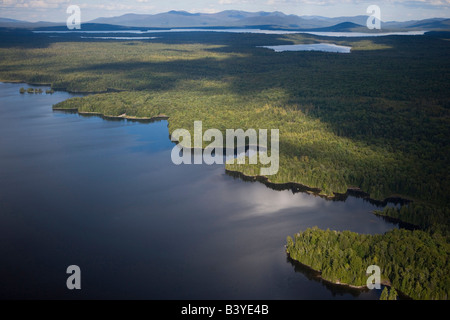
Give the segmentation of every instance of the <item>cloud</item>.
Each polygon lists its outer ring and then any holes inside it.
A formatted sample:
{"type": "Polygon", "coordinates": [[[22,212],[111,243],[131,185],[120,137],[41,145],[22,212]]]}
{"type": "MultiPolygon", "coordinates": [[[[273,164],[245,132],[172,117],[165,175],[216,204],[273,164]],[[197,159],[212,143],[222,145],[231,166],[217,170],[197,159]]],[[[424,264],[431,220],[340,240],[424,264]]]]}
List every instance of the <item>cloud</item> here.
{"type": "Polygon", "coordinates": [[[204,8],[196,9],[198,8],[193,8],[189,10],[186,10],[191,13],[203,13],[212,14],[220,12],[221,11],[215,8],[204,8]]]}
{"type": "Polygon", "coordinates": [[[259,1],[255,0],[219,0],[219,4],[222,5],[239,5],[252,3],[256,3],[259,1]]]}
{"type": "Polygon", "coordinates": [[[154,5],[146,5],[150,0],[117,1],[84,1],[62,0],[0,0],[0,7],[17,8],[33,8],[52,9],[66,7],[72,4],[78,5],[82,8],[92,8],[110,10],[122,10],[145,9],[154,8],[154,5]]]}
{"type": "Polygon", "coordinates": [[[65,6],[67,6],[70,2],[70,0],[0,0],[0,6],[4,7],[27,8],[40,8],[44,9],[59,8],[64,5],[65,6]]]}
{"type": "MultiPolygon", "coordinates": [[[[450,0],[266,0],[266,4],[271,5],[289,4],[293,5],[294,4],[317,5],[321,6],[330,5],[348,5],[355,4],[370,3],[379,5],[383,4],[398,5],[412,5],[412,4],[424,6],[450,6],[450,0]]],[[[240,4],[249,1],[241,0],[219,0],[219,4],[226,4],[230,3],[235,4],[240,4]]]]}

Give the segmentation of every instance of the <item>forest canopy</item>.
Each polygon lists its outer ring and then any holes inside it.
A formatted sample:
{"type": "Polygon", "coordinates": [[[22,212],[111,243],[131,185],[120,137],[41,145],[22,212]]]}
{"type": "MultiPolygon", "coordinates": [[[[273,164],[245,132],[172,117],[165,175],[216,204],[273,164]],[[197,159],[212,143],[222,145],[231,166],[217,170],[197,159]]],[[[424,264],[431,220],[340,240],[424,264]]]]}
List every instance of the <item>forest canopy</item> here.
{"type": "MultiPolygon", "coordinates": [[[[209,128],[257,128],[280,129],[280,171],[269,179],[274,182],[294,182],[320,189],[323,194],[344,193],[350,187],[357,187],[370,194],[371,198],[380,199],[395,195],[448,206],[450,151],[448,141],[449,133],[450,81],[449,42],[436,36],[404,37],[382,37],[375,39],[334,39],[335,43],[353,46],[352,54],[313,52],[288,52],[278,53],[256,46],[286,43],[306,43],[332,40],[302,35],[265,35],[194,33],[188,36],[174,33],[152,41],[81,41],[75,37],[44,42],[22,46],[2,44],[0,51],[0,79],[52,84],[52,88],[72,91],[102,93],[69,100],[56,106],[115,116],[124,114],[137,117],[151,117],[163,114],[169,116],[170,132],[177,128],[192,128],[194,120],[202,120],[205,130],[209,128]]],[[[253,176],[260,168],[242,165],[228,168],[253,176]]]]}
{"type": "Polygon", "coordinates": [[[357,286],[365,286],[368,276],[366,272],[368,265],[378,265],[381,270],[382,282],[386,283],[410,297],[416,299],[438,299],[447,300],[450,293],[450,273],[449,260],[450,246],[446,240],[438,234],[431,235],[426,232],[418,230],[412,231],[395,229],[383,235],[365,235],[347,231],[341,232],[311,228],[287,238],[287,251],[290,257],[321,272],[321,277],[328,281],[357,286]]]}
{"type": "MultiPolygon", "coordinates": [[[[52,89],[89,93],[86,97],[70,99],[55,105],[54,109],[68,109],[111,116],[147,117],[169,117],[169,133],[179,128],[192,130],[194,121],[203,121],[203,129],[280,129],[280,160],[278,173],[268,179],[275,183],[295,182],[319,190],[322,195],[332,196],[336,193],[344,193],[350,188],[358,188],[379,201],[389,197],[400,197],[413,200],[413,204],[399,208],[386,208],[376,214],[405,221],[422,228],[416,231],[394,230],[383,235],[360,235],[353,233],[314,229],[304,231],[287,240],[287,251],[292,258],[321,271],[324,279],[362,286],[366,280],[364,266],[375,263],[380,265],[384,279],[401,292],[418,299],[449,299],[448,243],[450,188],[450,33],[427,33],[423,36],[394,36],[370,38],[331,38],[297,34],[278,35],[201,32],[157,34],[157,39],[145,41],[119,41],[82,39],[75,34],[52,38],[23,31],[0,30],[0,80],[5,81],[23,81],[33,84],[50,84],[52,89]],[[315,52],[276,52],[259,46],[327,42],[353,47],[350,54],[315,52]]],[[[254,165],[227,165],[226,169],[255,177],[261,169],[254,165]]]]}

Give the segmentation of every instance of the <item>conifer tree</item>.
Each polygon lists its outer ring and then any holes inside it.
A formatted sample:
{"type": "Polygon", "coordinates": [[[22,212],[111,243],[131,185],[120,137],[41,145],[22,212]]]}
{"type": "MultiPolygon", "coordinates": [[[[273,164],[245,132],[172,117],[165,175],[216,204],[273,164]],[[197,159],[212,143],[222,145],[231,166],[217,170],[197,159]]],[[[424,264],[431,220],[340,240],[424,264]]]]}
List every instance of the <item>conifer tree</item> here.
{"type": "Polygon", "coordinates": [[[389,298],[388,288],[386,287],[385,286],[381,294],[380,299],[381,300],[388,300],[389,298]]]}

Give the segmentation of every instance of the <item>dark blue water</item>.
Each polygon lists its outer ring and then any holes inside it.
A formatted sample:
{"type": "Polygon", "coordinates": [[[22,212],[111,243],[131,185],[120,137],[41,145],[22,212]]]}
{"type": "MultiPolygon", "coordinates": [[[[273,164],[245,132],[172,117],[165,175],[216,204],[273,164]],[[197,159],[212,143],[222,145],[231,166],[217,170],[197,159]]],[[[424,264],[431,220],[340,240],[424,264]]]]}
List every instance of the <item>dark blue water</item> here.
{"type": "Polygon", "coordinates": [[[166,121],[148,124],[126,121],[106,121],[99,117],[89,117],[52,111],[52,105],[74,95],[62,92],[51,95],[19,94],[19,88],[28,85],[0,83],[0,298],[25,298],[180,299],[372,299],[378,297],[379,292],[350,291],[323,283],[303,269],[288,262],[284,249],[286,236],[313,226],[366,233],[382,233],[396,226],[370,213],[374,206],[360,199],[350,197],[344,202],[332,202],[307,194],[273,190],[260,183],[248,183],[225,174],[223,166],[191,165],[177,166],[171,163],[170,153],[174,145],[169,139],[166,121]],[[82,290],[72,292],[66,288],[66,267],[75,264],[81,268],[82,290]]]}

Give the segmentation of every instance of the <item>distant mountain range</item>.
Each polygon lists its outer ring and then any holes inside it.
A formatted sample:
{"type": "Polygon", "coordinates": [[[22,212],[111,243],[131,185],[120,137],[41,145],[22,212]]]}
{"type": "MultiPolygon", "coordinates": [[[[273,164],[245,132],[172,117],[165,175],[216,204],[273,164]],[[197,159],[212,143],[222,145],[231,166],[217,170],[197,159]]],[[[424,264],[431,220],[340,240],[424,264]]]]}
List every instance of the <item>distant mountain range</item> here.
{"type": "MultiPolygon", "coordinates": [[[[330,18],[318,16],[307,16],[287,15],[281,12],[251,12],[232,10],[229,10],[211,14],[205,13],[191,13],[184,11],[172,11],[156,14],[126,14],[116,17],[98,18],[88,22],[90,26],[110,25],[126,27],[147,28],[205,28],[218,27],[227,28],[260,27],[272,29],[303,30],[340,31],[359,31],[363,28],[367,30],[366,26],[367,16],[363,15],[351,17],[342,17],[330,18]]],[[[381,22],[382,29],[395,30],[407,29],[412,30],[450,30],[450,19],[440,18],[418,20],[403,22],[381,22]]],[[[64,23],[37,22],[33,23],[10,19],[0,18],[0,27],[35,28],[64,26],[64,23]]]]}
{"type": "Polygon", "coordinates": [[[46,22],[42,21],[36,22],[30,22],[12,19],[6,18],[0,18],[0,27],[13,28],[29,28],[27,29],[35,28],[51,26],[59,26],[63,25],[62,23],[46,22]]]}
{"type": "Polygon", "coordinates": [[[122,16],[109,18],[100,18],[90,21],[94,23],[103,23],[134,27],[174,28],[187,27],[240,27],[267,26],[291,29],[306,28],[316,28],[327,27],[344,22],[352,22],[358,24],[365,24],[368,16],[334,18],[312,17],[301,17],[294,15],[289,15],[279,12],[250,12],[229,10],[213,14],[198,13],[194,14],[182,11],[172,11],[165,13],[152,15],[142,14],[127,14],[122,16]]]}

